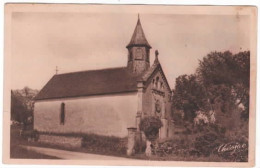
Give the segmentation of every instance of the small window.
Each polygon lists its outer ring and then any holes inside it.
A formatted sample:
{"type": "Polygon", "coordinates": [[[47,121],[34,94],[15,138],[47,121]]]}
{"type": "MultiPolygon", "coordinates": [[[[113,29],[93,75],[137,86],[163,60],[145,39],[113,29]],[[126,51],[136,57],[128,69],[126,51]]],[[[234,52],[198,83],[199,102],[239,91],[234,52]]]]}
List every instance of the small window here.
{"type": "Polygon", "coordinates": [[[161,90],[165,89],[164,88],[163,83],[162,81],[161,83],[160,87],[161,85],[161,90]]]}
{"type": "Polygon", "coordinates": [[[136,55],[135,59],[142,60],[144,59],[144,54],[142,48],[140,48],[140,47],[136,49],[136,55]]]}
{"type": "Polygon", "coordinates": [[[155,79],[152,80],[153,88],[157,87],[156,86],[155,83],[155,79]]]}
{"type": "Polygon", "coordinates": [[[60,118],[60,124],[63,125],[65,124],[65,105],[63,102],[61,105],[60,118]]]}
{"type": "Polygon", "coordinates": [[[129,61],[132,61],[133,60],[132,56],[132,52],[133,51],[129,50],[129,61]]]}
{"type": "Polygon", "coordinates": [[[158,89],[160,84],[159,81],[159,77],[157,77],[156,80],[156,88],[158,89]]]}

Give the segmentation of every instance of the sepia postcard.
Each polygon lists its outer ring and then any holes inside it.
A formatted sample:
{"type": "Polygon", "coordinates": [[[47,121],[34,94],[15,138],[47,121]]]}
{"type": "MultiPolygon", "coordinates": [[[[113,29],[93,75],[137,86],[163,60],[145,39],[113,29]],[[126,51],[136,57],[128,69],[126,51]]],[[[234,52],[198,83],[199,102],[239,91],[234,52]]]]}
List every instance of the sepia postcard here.
{"type": "Polygon", "coordinates": [[[256,56],[257,8],[253,6],[185,6],[163,5],[109,5],[77,4],[11,4],[5,4],[4,75],[4,112],[3,161],[7,164],[38,164],[128,166],[217,166],[250,167],[255,165],[256,67],[256,56]]]}

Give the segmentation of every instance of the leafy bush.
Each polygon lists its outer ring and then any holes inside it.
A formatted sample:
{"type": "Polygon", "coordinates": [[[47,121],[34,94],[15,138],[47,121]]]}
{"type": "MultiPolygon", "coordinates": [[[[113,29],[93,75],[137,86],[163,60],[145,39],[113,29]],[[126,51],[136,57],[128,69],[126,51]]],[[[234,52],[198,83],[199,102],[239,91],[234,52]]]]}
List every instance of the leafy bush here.
{"type": "Polygon", "coordinates": [[[194,143],[194,148],[196,152],[199,156],[205,156],[205,157],[209,156],[215,151],[218,146],[220,146],[223,140],[221,136],[217,135],[218,134],[211,132],[209,132],[197,137],[194,143]]]}
{"type": "Polygon", "coordinates": [[[140,130],[144,132],[147,139],[151,141],[157,138],[159,131],[159,130],[162,126],[162,122],[161,121],[158,117],[152,116],[147,116],[149,117],[145,117],[141,120],[140,125],[140,130]]]}
{"type": "Polygon", "coordinates": [[[214,160],[207,160],[210,161],[215,161],[219,160],[223,161],[242,162],[247,161],[248,157],[248,139],[246,135],[245,130],[239,129],[236,131],[226,131],[226,129],[218,125],[198,126],[191,128],[189,124],[186,125],[186,130],[184,130],[174,137],[174,139],[170,139],[159,142],[154,146],[153,153],[157,156],[163,157],[170,156],[168,157],[191,158],[205,158],[216,159],[214,160]],[[222,150],[220,149],[226,144],[226,149],[222,150]]]}
{"type": "Polygon", "coordinates": [[[228,151],[218,153],[218,157],[219,156],[226,159],[234,161],[245,162],[248,160],[248,124],[246,121],[245,123],[241,123],[240,128],[238,128],[234,130],[228,130],[225,135],[226,139],[226,146],[227,148],[231,147],[232,148],[237,148],[234,150],[226,150],[228,151]]]}
{"type": "Polygon", "coordinates": [[[155,155],[163,157],[169,155],[174,155],[178,156],[185,157],[187,156],[190,149],[190,146],[187,138],[178,138],[180,139],[172,140],[166,140],[162,142],[158,142],[153,148],[152,151],[155,155]]]}

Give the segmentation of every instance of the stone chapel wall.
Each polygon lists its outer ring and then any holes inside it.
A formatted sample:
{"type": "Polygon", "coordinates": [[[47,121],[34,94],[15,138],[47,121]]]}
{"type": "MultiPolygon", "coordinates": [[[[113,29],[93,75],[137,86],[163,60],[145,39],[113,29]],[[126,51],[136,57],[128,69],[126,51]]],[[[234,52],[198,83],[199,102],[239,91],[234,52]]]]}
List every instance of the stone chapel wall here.
{"type": "Polygon", "coordinates": [[[128,133],[127,130],[128,127],[135,127],[135,123],[137,108],[137,92],[132,93],[111,95],[96,96],[92,96],[79,98],[71,98],[55,100],[48,100],[36,101],[35,105],[34,114],[34,129],[37,129],[38,131],[60,133],[91,133],[108,136],[126,137],[128,133]],[[60,122],[60,113],[61,103],[65,103],[65,122],[63,126],[60,122]]]}
{"type": "Polygon", "coordinates": [[[163,129],[165,129],[164,132],[163,138],[165,138],[166,135],[171,136],[170,132],[172,131],[171,123],[171,105],[170,98],[171,94],[169,90],[167,89],[167,85],[165,81],[162,78],[162,76],[159,71],[147,82],[149,83],[144,92],[143,97],[143,114],[146,115],[154,115],[156,114],[155,109],[155,101],[158,100],[163,104],[163,102],[165,103],[164,107],[160,107],[165,111],[165,114],[157,114],[160,115],[162,119],[166,119],[164,124],[165,125],[163,129]],[[159,81],[163,83],[163,88],[156,89],[156,86],[154,86],[153,82],[153,78],[155,81],[157,77],[159,77],[159,81]],[[156,90],[158,90],[164,92],[164,96],[160,95],[160,93],[156,93],[156,90]]]}

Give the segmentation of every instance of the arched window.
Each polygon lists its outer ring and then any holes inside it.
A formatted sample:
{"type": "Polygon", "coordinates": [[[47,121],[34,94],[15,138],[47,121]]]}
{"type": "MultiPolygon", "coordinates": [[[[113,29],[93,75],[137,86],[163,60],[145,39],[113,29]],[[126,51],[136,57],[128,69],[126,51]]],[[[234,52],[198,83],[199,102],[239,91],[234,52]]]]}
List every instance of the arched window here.
{"type": "Polygon", "coordinates": [[[63,125],[65,124],[65,105],[63,102],[61,105],[60,118],[60,124],[63,125]]]}
{"type": "Polygon", "coordinates": [[[155,79],[152,80],[153,88],[157,87],[156,86],[155,83],[155,79]]]}
{"type": "Polygon", "coordinates": [[[160,86],[162,91],[164,89],[163,82],[162,81],[160,86]]]}
{"type": "Polygon", "coordinates": [[[158,89],[160,84],[159,81],[159,77],[157,77],[156,80],[156,88],[158,89]]]}

